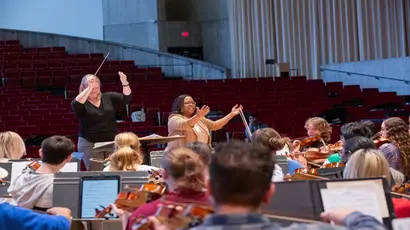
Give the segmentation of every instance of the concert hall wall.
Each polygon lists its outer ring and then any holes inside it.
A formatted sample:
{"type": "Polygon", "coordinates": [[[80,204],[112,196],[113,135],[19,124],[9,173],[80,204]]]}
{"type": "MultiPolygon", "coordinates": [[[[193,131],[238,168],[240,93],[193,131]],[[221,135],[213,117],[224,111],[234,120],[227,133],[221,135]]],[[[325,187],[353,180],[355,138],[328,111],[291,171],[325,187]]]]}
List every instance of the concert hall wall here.
{"type": "Polygon", "coordinates": [[[11,29],[34,31],[60,34],[83,37],[97,39],[103,39],[103,24],[102,5],[101,0],[70,0],[66,1],[46,0],[0,0],[0,28],[11,29]]]}

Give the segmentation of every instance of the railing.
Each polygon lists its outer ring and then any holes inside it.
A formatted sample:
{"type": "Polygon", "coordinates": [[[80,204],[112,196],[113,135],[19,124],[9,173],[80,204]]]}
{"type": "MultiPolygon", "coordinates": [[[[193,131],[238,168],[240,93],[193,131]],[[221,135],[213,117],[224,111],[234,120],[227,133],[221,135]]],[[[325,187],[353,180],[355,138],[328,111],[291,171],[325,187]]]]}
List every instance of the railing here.
{"type": "Polygon", "coordinates": [[[380,79],[395,81],[399,82],[403,82],[406,84],[410,84],[410,80],[397,79],[397,78],[386,77],[374,75],[368,74],[359,73],[348,71],[337,70],[325,68],[321,68],[320,71],[322,72],[326,71],[338,73],[343,73],[349,76],[354,75],[360,76],[377,79],[378,80],[382,80],[380,79]]]}
{"type": "Polygon", "coordinates": [[[187,79],[193,80],[194,78],[194,64],[192,63],[190,64],[178,64],[172,65],[174,64],[166,65],[159,65],[155,64],[149,65],[138,65],[138,68],[145,68],[160,67],[164,73],[167,73],[167,76],[189,78],[187,79]]]}

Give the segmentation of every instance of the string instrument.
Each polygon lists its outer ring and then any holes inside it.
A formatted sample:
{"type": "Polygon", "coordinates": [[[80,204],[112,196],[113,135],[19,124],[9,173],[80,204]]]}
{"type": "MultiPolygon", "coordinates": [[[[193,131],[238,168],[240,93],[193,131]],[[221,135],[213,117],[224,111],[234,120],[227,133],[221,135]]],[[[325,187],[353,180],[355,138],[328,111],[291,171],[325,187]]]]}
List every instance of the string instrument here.
{"type": "Polygon", "coordinates": [[[298,168],[300,169],[296,169],[294,174],[292,176],[288,176],[284,178],[285,181],[302,180],[328,180],[328,178],[318,176],[318,169],[316,168],[312,168],[308,169],[304,168],[298,168]]]}
{"type": "MultiPolygon", "coordinates": [[[[194,227],[200,225],[203,221],[206,216],[214,212],[212,208],[208,206],[204,206],[195,204],[180,204],[176,203],[175,205],[164,205],[159,208],[154,216],[163,224],[172,229],[186,229],[194,227]]],[[[148,230],[153,229],[152,223],[149,219],[145,218],[139,218],[134,221],[132,228],[134,230],[148,230]]]]}
{"type": "Polygon", "coordinates": [[[373,141],[377,148],[378,148],[384,144],[389,143],[390,143],[390,140],[388,138],[382,137],[380,137],[375,140],[373,140],[373,141]]]}
{"type": "Polygon", "coordinates": [[[406,182],[405,182],[401,184],[397,184],[393,186],[391,190],[391,194],[395,195],[409,199],[410,199],[410,183],[406,182]]]}
{"type": "Polygon", "coordinates": [[[344,146],[343,142],[344,141],[340,140],[339,141],[333,144],[329,144],[327,145],[331,153],[332,152],[338,152],[342,151],[342,150],[344,146]]]}
{"type": "Polygon", "coordinates": [[[331,163],[321,166],[321,168],[332,168],[345,167],[345,163],[341,162],[333,162],[335,163],[331,163]]]}
{"type": "MultiPolygon", "coordinates": [[[[166,183],[160,184],[153,183],[153,181],[157,181],[161,182],[161,180],[154,178],[161,174],[153,169],[151,175],[148,179],[149,183],[143,185],[139,188],[137,188],[126,185],[124,189],[126,190],[130,190],[132,191],[120,192],[117,196],[117,198],[114,203],[118,208],[132,212],[134,210],[144,204],[154,201],[158,199],[163,195],[167,193],[167,188],[165,184],[166,183]]],[[[102,206],[103,210],[95,209],[96,213],[95,218],[104,218],[108,213],[109,215],[112,209],[111,206],[105,207],[102,206]]]]}
{"type": "Polygon", "coordinates": [[[301,148],[303,148],[311,146],[317,142],[323,139],[318,135],[313,137],[308,137],[303,139],[300,141],[294,141],[294,143],[296,143],[294,152],[299,152],[301,148]]]}
{"type": "Polygon", "coordinates": [[[41,167],[41,164],[37,161],[31,158],[26,159],[32,161],[26,166],[25,170],[27,170],[27,169],[35,172],[36,171],[41,167]]]}

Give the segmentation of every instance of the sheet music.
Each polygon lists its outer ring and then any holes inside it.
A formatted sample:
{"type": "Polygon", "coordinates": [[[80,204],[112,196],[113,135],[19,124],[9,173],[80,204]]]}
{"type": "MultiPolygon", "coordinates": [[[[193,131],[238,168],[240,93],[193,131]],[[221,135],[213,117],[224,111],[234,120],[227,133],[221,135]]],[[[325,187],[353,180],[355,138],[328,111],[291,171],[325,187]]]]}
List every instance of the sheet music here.
{"type": "Polygon", "coordinates": [[[26,168],[29,163],[30,165],[30,161],[21,161],[17,162],[12,162],[11,171],[11,183],[13,183],[16,179],[22,172],[24,168],[26,168]]]}
{"type": "Polygon", "coordinates": [[[401,219],[396,219],[392,220],[392,226],[393,230],[406,230],[410,229],[410,218],[399,218],[401,219]]]}
{"type": "Polygon", "coordinates": [[[363,213],[374,217],[382,222],[382,218],[379,203],[376,194],[372,191],[366,189],[354,188],[346,188],[342,189],[320,189],[324,210],[325,211],[329,211],[341,209],[350,208],[354,209],[363,213]]]}
{"type": "Polygon", "coordinates": [[[381,179],[368,179],[368,180],[346,181],[327,182],[326,185],[327,189],[335,189],[352,188],[364,190],[373,192],[376,195],[379,205],[382,219],[383,218],[385,218],[390,217],[388,205],[386,200],[386,196],[383,185],[383,180],[381,179]]]}
{"type": "Polygon", "coordinates": [[[59,171],[62,172],[78,172],[78,166],[79,162],[69,162],[59,171]]]}
{"type": "Polygon", "coordinates": [[[152,134],[150,135],[142,137],[145,138],[159,138],[164,137],[157,134],[152,134]]]}
{"type": "Polygon", "coordinates": [[[113,204],[119,192],[118,187],[119,181],[114,179],[112,180],[84,180],[82,186],[82,199],[81,214],[81,218],[91,218],[95,216],[95,209],[97,208],[101,210],[103,208],[100,206],[106,207],[111,204],[113,204]]]}

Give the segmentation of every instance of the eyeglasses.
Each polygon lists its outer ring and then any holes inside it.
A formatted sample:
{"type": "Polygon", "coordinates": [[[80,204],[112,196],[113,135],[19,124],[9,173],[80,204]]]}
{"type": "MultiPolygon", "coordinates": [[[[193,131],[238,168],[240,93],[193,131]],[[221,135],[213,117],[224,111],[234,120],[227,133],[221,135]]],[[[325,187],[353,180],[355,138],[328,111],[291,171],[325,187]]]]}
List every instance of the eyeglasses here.
{"type": "Polygon", "coordinates": [[[196,105],[196,102],[184,102],[185,105],[192,105],[190,104],[195,105],[196,105]]]}

